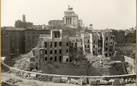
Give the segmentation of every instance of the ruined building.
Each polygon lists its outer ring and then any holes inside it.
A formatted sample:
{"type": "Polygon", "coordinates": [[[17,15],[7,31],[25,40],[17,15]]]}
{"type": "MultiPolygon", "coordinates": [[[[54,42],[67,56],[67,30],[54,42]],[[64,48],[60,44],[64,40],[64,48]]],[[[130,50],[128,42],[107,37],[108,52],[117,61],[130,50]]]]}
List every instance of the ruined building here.
{"type": "Polygon", "coordinates": [[[49,61],[56,62],[64,62],[62,63],[70,61],[69,60],[69,44],[68,37],[62,37],[62,30],[51,30],[51,34],[50,35],[44,34],[40,35],[37,47],[32,50],[34,54],[35,58],[40,58],[38,59],[41,63],[49,61]]]}
{"type": "Polygon", "coordinates": [[[69,41],[70,45],[71,48],[75,49],[76,52],[81,52],[82,51],[83,52],[82,39],[81,37],[69,37],[69,41]]]}
{"type": "Polygon", "coordinates": [[[101,35],[103,35],[103,41],[104,39],[103,43],[103,47],[104,51],[103,54],[107,57],[109,57],[113,55],[114,54],[115,46],[115,36],[108,32],[105,32],[101,35]]]}
{"type": "Polygon", "coordinates": [[[81,35],[83,42],[83,52],[86,54],[90,54],[94,56],[102,55],[106,57],[109,57],[113,55],[114,54],[115,44],[115,36],[113,35],[109,32],[105,32],[99,31],[101,32],[92,32],[90,33],[86,32],[86,33],[81,35]]]}

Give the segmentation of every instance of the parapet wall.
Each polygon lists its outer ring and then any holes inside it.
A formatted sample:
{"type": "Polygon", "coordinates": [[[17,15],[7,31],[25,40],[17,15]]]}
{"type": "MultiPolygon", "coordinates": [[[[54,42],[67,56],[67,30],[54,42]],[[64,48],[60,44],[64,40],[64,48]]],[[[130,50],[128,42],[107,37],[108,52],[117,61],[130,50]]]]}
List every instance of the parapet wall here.
{"type": "MultiPolygon", "coordinates": [[[[36,74],[43,76],[48,76],[57,77],[61,77],[74,78],[79,78],[80,79],[82,77],[84,76],[76,76],[68,75],[63,75],[49,74],[42,73],[32,72],[26,71],[15,68],[11,67],[7,65],[3,62],[1,62],[2,67],[8,70],[9,70],[14,73],[19,72],[31,74],[35,74],[38,75],[36,74]]],[[[117,78],[136,78],[136,73],[132,74],[128,74],[122,75],[117,75],[103,76],[85,76],[83,77],[87,78],[91,78],[95,79],[100,78],[106,78],[110,79],[117,78]]]]}

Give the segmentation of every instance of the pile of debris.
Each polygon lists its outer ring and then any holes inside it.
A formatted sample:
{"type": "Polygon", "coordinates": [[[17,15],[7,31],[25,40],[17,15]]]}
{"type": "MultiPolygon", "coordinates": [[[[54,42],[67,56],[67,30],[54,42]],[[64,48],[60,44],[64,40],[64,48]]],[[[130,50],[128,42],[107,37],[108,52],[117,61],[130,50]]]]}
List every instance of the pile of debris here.
{"type": "Polygon", "coordinates": [[[94,63],[93,64],[92,66],[96,68],[103,67],[108,67],[109,66],[109,62],[110,62],[114,61],[109,58],[101,56],[103,55],[97,56],[93,56],[89,54],[86,55],[86,56],[89,61],[94,63]]]}
{"type": "Polygon", "coordinates": [[[93,65],[95,68],[104,67],[109,67],[109,63],[113,61],[107,58],[102,58],[98,60],[93,63],[93,65]]]}
{"type": "Polygon", "coordinates": [[[15,85],[19,82],[24,82],[22,80],[13,78],[11,78],[1,83],[2,86],[17,86],[19,85],[15,85]]]}
{"type": "Polygon", "coordinates": [[[14,84],[18,82],[22,82],[22,80],[13,78],[11,78],[6,81],[6,82],[14,84]]]}
{"type": "Polygon", "coordinates": [[[23,59],[18,61],[17,61],[14,66],[16,68],[27,71],[28,70],[30,69],[30,65],[28,60],[27,62],[27,59],[23,59]]]}
{"type": "Polygon", "coordinates": [[[27,71],[30,70],[30,59],[33,55],[32,50],[31,52],[27,53],[29,54],[21,55],[18,60],[15,61],[14,67],[19,69],[27,71]]]}

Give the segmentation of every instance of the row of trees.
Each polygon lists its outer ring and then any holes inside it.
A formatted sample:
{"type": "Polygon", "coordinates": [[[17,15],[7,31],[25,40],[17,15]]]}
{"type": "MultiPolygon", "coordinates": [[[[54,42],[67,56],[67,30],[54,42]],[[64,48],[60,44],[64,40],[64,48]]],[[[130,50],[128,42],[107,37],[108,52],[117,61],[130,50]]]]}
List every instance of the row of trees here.
{"type": "Polygon", "coordinates": [[[115,35],[115,41],[118,43],[136,43],[136,31],[135,29],[132,33],[130,30],[128,34],[125,33],[128,33],[124,30],[118,30],[120,31],[116,30],[112,30],[112,34],[115,35]]]}

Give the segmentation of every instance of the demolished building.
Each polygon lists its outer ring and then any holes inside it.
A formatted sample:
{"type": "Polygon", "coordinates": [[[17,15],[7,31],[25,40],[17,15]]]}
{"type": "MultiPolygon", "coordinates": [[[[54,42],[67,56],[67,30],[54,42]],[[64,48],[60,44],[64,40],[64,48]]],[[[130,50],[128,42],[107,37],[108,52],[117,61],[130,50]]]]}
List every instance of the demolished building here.
{"type": "Polygon", "coordinates": [[[45,34],[41,34],[39,38],[39,40],[37,46],[38,47],[33,48],[33,54],[36,60],[40,62],[42,64],[44,62],[50,61],[55,62],[63,62],[61,63],[69,62],[69,41],[68,37],[62,37],[62,30],[51,30],[51,34],[49,35],[45,34]]]}
{"type": "Polygon", "coordinates": [[[87,32],[83,34],[81,34],[81,36],[83,43],[83,50],[84,54],[91,54],[93,56],[104,55],[102,56],[108,57],[112,56],[114,54],[115,48],[115,36],[113,35],[109,32],[104,32],[106,31],[102,32],[101,31],[99,32],[95,31],[97,32],[91,32],[89,33],[87,32]]]}

